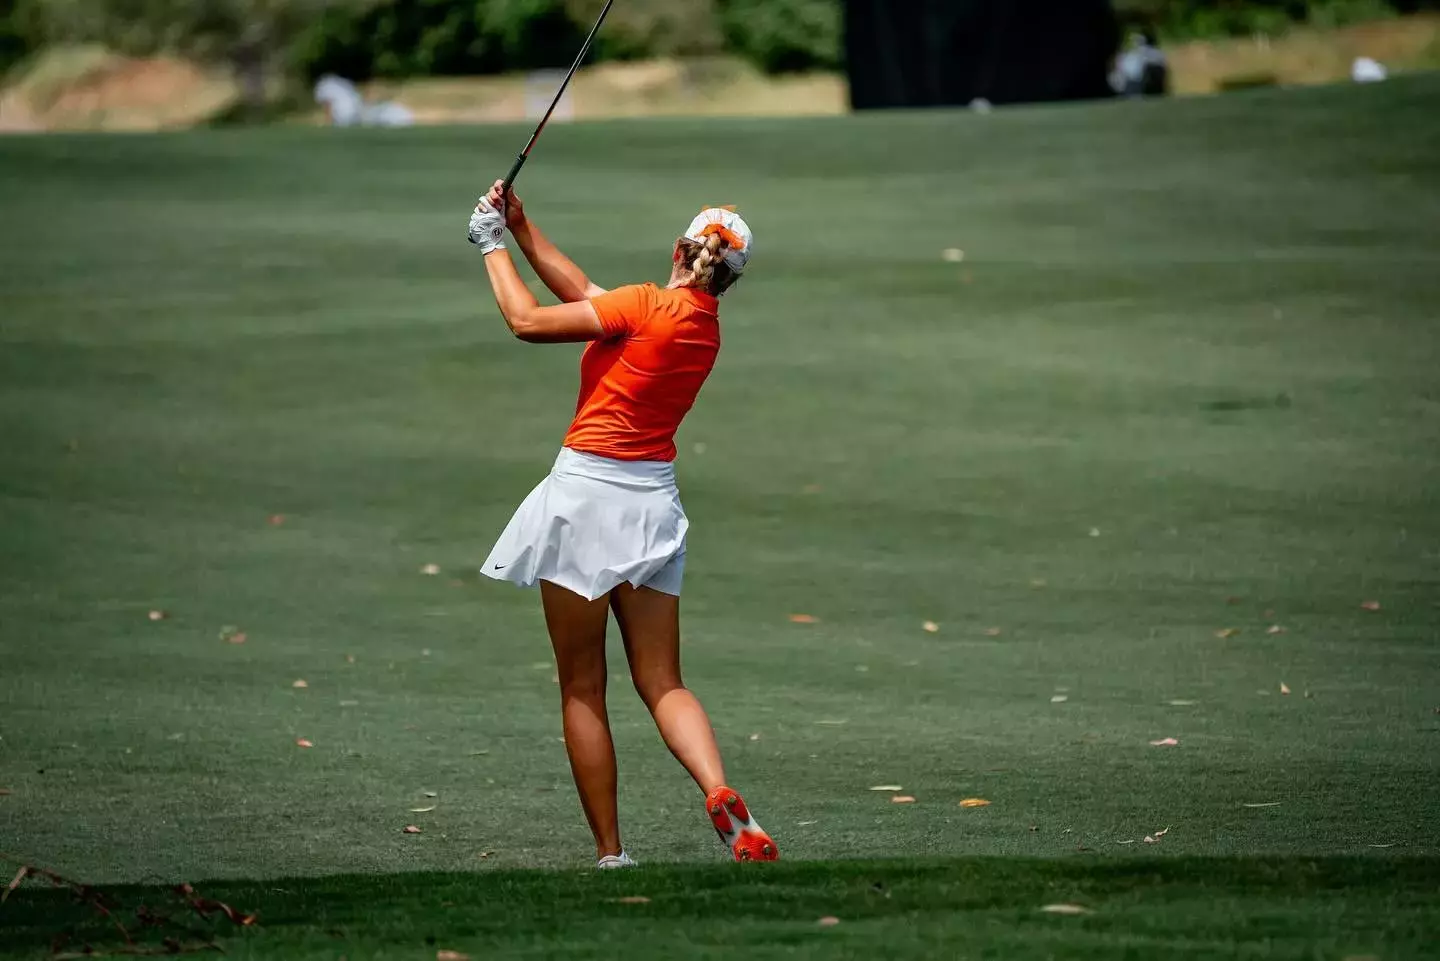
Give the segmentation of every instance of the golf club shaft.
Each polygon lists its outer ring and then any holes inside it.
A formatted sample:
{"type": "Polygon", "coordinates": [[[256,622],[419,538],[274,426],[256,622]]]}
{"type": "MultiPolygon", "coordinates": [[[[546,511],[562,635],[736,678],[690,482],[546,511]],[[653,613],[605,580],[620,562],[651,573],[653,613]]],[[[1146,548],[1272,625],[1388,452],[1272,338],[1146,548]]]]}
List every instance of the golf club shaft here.
{"type": "Polygon", "coordinates": [[[607,0],[594,25],[585,40],[574,62],[567,73],[556,94],[525,147],[516,160],[505,180],[502,196],[510,189],[521,170],[540,135],[556,109],[570,81],[583,61],[595,37],[614,3],[614,0],[607,0]]]}

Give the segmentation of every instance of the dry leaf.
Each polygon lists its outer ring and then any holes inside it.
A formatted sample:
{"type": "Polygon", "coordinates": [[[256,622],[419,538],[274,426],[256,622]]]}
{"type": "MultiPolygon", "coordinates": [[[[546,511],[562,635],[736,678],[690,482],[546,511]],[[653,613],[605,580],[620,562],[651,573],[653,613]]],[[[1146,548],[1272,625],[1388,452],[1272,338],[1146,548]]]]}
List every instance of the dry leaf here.
{"type": "Polygon", "coordinates": [[[1248,808],[1264,808],[1278,806],[1282,803],[1274,800],[1274,802],[1261,802],[1245,803],[1241,806],[1248,808]]]}
{"type": "Polygon", "coordinates": [[[985,629],[983,633],[987,636],[992,637],[999,637],[1002,633],[1002,629],[999,627],[992,627],[985,629]]]}
{"type": "Polygon", "coordinates": [[[1177,746],[1179,742],[1178,740],[1172,737],[1168,737],[1158,740],[1150,741],[1150,746],[1157,747],[1177,746]]]}
{"type": "Polygon", "coordinates": [[[1268,635],[1276,635],[1286,633],[1287,629],[1281,625],[1277,624],[1273,624],[1265,630],[1268,635]]]}
{"type": "Polygon", "coordinates": [[[409,809],[409,813],[429,813],[434,811],[438,808],[435,804],[430,806],[414,808],[409,809]]]}
{"type": "Polygon", "coordinates": [[[749,736],[749,740],[753,742],[758,741],[762,738],[759,733],[753,733],[749,736]]]}
{"type": "Polygon", "coordinates": [[[964,261],[964,250],[957,248],[947,248],[942,251],[942,259],[947,262],[958,263],[964,261]]]}
{"type": "Polygon", "coordinates": [[[790,614],[789,619],[792,623],[801,624],[813,624],[818,623],[819,618],[809,614],[790,614]]]}
{"type": "Polygon", "coordinates": [[[1367,845],[1368,847],[1375,848],[1388,848],[1396,846],[1396,842],[1391,842],[1387,843],[1372,843],[1367,845]]]}
{"type": "Polygon", "coordinates": [[[436,961],[470,961],[470,956],[457,951],[441,949],[436,952],[436,961]]]}
{"type": "Polygon", "coordinates": [[[152,621],[160,621],[166,619],[168,615],[164,610],[158,609],[153,609],[148,612],[148,618],[152,621]]]}
{"type": "Polygon", "coordinates": [[[1122,845],[1129,845],[1137,842],[1133,839],[1126,839],[1124,840],[1119,840],[1115,843],[1122,845]]]}
{"type": "Polygon", "coordinates": [[[808,820],[806,821],[801,821],[797,822],[797,826],[810,826],[819,822],[815,820],[808,820]]]}
{"type": "Polygon", "coordinates": [[[1093,537],[1097,537],[1101,536],[1101,532],[1099,528],[1095,527],[1092,527],[1089,532],[1089,536],[1093,537]]]}
{"type": "Polygon", "coordinates": [[[1068,701],[1068,695],[1058,694],[1050,697],[1050,702],[1056,704],[1068,701]]]}
{"type": "Polygon", "coordinates": [[[1033,588],[1042,588],[1046,587],[1048,583],[1046,579],[1040,578],[1030,580],[1030,586],[1033,588]]]}
{"type": "Polygon", "coordinates": [[[7,788],[0,788],[0,796],[8,796],[12,794],[11,790],[7,788]]]}
{"type": "Polygon", "coordinates": [[[429,657],[432,651],[428,648],[423,648],[421,652],[422,656],[429,657]]]}
{"type": "Polygon", "coordinates": [[[925,621],[922,625],[923,630],[930,633],[936,633],[939,631],[940,627],[938,623],[933,621],[925,621]]]}
{"type": "Polygon", "coordinates": [[[412,825],[408,825],[403,828],[403,833],[410,834],[419,834],[423,832],[418,826],[412,825]]]}
{"type": "Polygon", "coordinates": [[[826,916],[818,919],[817,924],[822,927],[828,927],[837,925],[841,922],[839,918],[832,916],[826,916]]]}
{"type": "Polygon", "coordinates": [[[0,903],[4,902],[12,892],[16,890],[28,875],[31,868],[27,865],[22,865],[17,871],[12,880],[8,885],[3,895],[0,895],[0,903]]]}
{"type": "Polygon", "coordinates": [[[280,526],[284,524],[285,520],[285,516],[282,514],[272,514],[268,519],[269,524],[272,526],[280,526]]]}
{"type": "Polygon", "coordinates": [[[292,684],[292,688],[299,689],[305,689],[309,687],[308,682],[302,679],[296,679],[292,684]]]}
{"type": "Polygon", "coordinates": [[[1378,611],[1382,608],[1380,602],[1373,600],[1362,602],[1361,607],[1368,611],[1378,611]]]}
{"type": "Polygon", "coordinates": [[[1287,684],[1282,681],[1279,686],[1279,693],[1282,695],[1291,695],[1291,690],[1287,684]]]}
{"type": "Polygon", "coordinates": [[[869,788],[869,790],[879,792],[897,792],[903,789],[901,785],[877,785],[869,788]]]}
{"type": "Polygon", "coordinates": [[[1179,699],[1172,699],[1167,702],[1168,705],[1173,706],[1194,706],[1197,702],[1193,700],[1179,699]]]}
{"type": "Polygon", "coordinates": [[[432,563],[428,563],[421,568],[421,573],[425,575],[434,576],[440,574],[441,568],[436,564],[432,563]]]}
{"type": "Polygon", "coordinates": [[[1168,826],[1167,828],[1159,831],[1155,832],[1154,837],[1158,839],[1159,838],[1164,836],[1169,833],[1170,829],[1168,826]]]}
{"type": "Polygon", "coordinates": [[[1146,835],[1143,839],[1143,843],[1151,844],[1158,843],[1158,839],[1154,836],[1146,835]]]}
{"type": "Polygon", "coordinates": [[[423,796],[427,798],[434,798],[438,797],[438,793],[434,791],[426,790],[422,792],[423,796]]]}
{"type": "Polygon", "coordinates": [[[829,726],[840,726],[847,723],[847,719],[822,719],[813,722],[818,725],[829,726]]]}
{"type": "Polygon", "coordinates": [[[1090,910],[1080,905],[1071,903],[1061,903],[1059,904],[1052,904],[1043,906],[1040,910],[1046,913],[1065,915],[1078,915],[1090,913],[1090,910]]]}
{"type": "Polygon", "coordinates": [[[615,899],[617,903],[626,904],[647,904],[651,902],[651,899],[645,896],[633,895],[635,896],[627,896],[615,899]]]}
{"type": "Polygon", "coordinates": [[[347,663],[352,664],[356,663],[356,659],[353,654],[346,654],[346,659],[347,663]]]}
{"type": "Polygon", "coordinates": [[[479,859],[487,859],[491,857],[495,852],[493,851],[483,851],[478,854],[479,859]]]}
{"type": "Polygon", "coordinates": [[[959,801],[959,806],[963,808],[977,808],[991,805],[989,800],[978,798],[966,798],[959,801]]]}
{"type": "Polygon", "coordinates": [[[239,631],[238,627],[231,625],[224,625],[220,630],[218,635],[220,640],[236,644],[244,643],[246,639],[246,635],[239,631]]]}
{"type": "Polygon", "coordinates": [[[305,748],[311,748],[314,746],[311,740],[304,738],[297,738],[295,742],[298,747],[305,748]]]}
{"type": "Polygon", "coordinates": [[[891,798],[892,803],[901,804],[908,804],[916,802],[916,797],[905,795],[896,795],[891,798]]]}
{"type": "Polygon", "coordinates": [[[1224,628],[1214,633],[1217,638],[1226,639],[1233,637],[1240,633],[1239,629],[1235,628],[1224,628]]]}
{"type": "Polygon", "coordinates": [[[246,642],[247,638],[247,634],[243,632],[239,632],[232,635],[227,638],[228,642],[234,644],[242,644],[246,642]]]}

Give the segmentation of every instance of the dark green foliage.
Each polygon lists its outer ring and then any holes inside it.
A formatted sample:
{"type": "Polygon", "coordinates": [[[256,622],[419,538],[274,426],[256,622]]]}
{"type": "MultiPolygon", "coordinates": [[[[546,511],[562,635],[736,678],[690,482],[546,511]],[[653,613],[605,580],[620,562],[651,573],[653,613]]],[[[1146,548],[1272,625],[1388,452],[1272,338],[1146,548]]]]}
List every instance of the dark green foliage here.
{"type": "Polygon", "coordinates": [[[722,25],[730,47],[768,72],[774,73],[839,67],[842,55],[841,4],[835,0],[718,0],[722,25]]]}

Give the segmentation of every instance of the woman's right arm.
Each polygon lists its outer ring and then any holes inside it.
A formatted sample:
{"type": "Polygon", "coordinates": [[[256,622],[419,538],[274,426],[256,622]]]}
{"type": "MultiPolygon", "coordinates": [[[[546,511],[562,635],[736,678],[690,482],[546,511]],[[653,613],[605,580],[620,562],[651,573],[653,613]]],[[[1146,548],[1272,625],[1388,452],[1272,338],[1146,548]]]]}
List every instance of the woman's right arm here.
{"type": "MultiPolygon", "coordinates": [[[[565,255],[526,217],[522,203],[512,190],[505,198],[506,221],[511,235],[539,278],[550,291],[564,303],[573,303],[586,300],[607,292],[594,284],[576,264],[565,255]]],[[[497,181],[487,196],[492,206],[498,206],[504,181],[497,181]]]]}

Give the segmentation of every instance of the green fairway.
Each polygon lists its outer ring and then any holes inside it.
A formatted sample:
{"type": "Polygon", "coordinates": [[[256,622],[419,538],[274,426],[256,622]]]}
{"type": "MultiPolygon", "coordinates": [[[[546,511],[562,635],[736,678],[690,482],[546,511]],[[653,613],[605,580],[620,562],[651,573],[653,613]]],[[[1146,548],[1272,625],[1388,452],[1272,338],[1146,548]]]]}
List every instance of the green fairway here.
{"type": "MultiPolygon", "coordinates": [[[[646,932],[594,892],[655,891],[644,916],[733,949],[706,885],[730,885],[800,957],[877,948],[862,924],[815,936],[813,916],[832,895],[908,956],[1076,956],[1145,956],[1147,932],[1197,956],[1403,957],[1440,940],[1440,909],[1414,893],[1440,878],[1440,120],[1440,77],[1377,85],[1177,102],[804,120],[662,121],[562,126],[547,132],[520,185],[532,217],[603,286],[664,277],[669,243],[704,203],[738,203],[758,235],[751,275],[724,301],[722,358],[680,435],[679,483],[692,524],[684,599],[687,677],[712,712],[731,774],[792,861],[761,883],[726,873],[694,790],[662,746],[612,651],[625,843],[641,863],[707,862],[610,880],[508,869],[588,866],[592,850],[567,771],[539,598],[474,573],[512,510],[549,467],[573,407],[578,348],[522,345],[504,331],[463,225],[476,192],[507,167],[523,132],[508,128],[216,131],[151,136],[7,138],[0,148],[0,849],[94,883],[234,879],[220,889],[298,927],[250,931],[227,947],[253,958],[343,954],[266,879],[357,875],[281,885],[331,905],[363,958],[426,934],[405,912],[440,910],[428,886],[467,892],[471,914],[433,923],[481,956],[490,908],[587,892],[588,913],[543,924],[532,906],[507,951],[581,953],[594,911],[611,942],[646,932]],[[955,894],[868,907],[865,858],[927,858],[884,868],[955,894]],[[1067,892],[1122,900],[1116,916],[1032,917],[1033,902],[1067,892]],[[934,920],[932,940],[900,934],[914,911],[934,920]],[[1304,880],[1336,871],[1335,891],[1304,880]]],[[[0,950],[49,903],[28,886],[0,911],[0,950]]]]}

